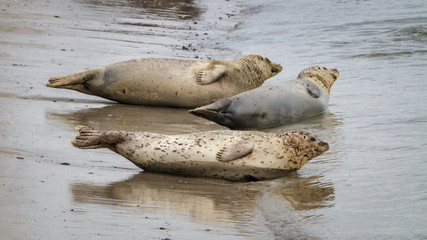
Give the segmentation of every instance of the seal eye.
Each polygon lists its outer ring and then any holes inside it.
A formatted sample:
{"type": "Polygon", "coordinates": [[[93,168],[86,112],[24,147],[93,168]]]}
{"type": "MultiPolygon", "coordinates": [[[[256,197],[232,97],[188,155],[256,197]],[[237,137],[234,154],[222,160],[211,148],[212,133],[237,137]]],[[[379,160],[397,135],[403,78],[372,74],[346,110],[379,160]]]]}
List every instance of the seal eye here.
{"type": "Polygon", "coordinates": [[[316,141],[316,138],[312,137],[313,138],[308,139],[313,142],[316,141]]]}
{"type": "Polygon", "coordinates": [[[264,59],[269,63],[271,63],[271,61],[267,58],[264,59]]]}

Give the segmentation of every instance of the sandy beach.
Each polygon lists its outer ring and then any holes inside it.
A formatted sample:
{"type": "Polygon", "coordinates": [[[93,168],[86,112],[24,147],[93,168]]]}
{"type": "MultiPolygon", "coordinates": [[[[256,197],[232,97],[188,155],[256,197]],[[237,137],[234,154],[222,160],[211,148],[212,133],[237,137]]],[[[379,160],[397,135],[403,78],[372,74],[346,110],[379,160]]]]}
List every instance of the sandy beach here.
{"type": "MultiPolygon", "coordinates": [[[[234,185],[226,182],[200,179],[189,179],[144,173],[139,168],[108,150],[84,151],[73,148],[70,144],[76,133],[73,129],[75,125],[82,124],[105,129],[117,129],[133,131],[151,131],[168,134],[177,134],[222,128],[189,114],[186,109],[176,109],[130,106],[74,92],[47,88],[45,84],[50,77],[67,74],[90,68],[139,57],[171,57],[199,59],[217,58],[230,60],[240,55],[236,51],[226,55],[219,44],[212,41],[232,29],[236,23],[230,16],[239,8],[226,1],[214,7],[222,9],[212,11],[213,6],[187,1],[161,1],[158,6],[140,6],[137,2],[117,1],[104,2],[92,1],[1,1],[0,29],[1,85],[0,95],[1,107],[0,128],[1,134],[0,195],[0,231],[3,239],[105,239],[221,239],[231,235],[235,239],[244,239],[269,235],[268,228],[244,226],[237,219],[248,217],[233,212],[233,205],[242,204],[250,210],[255,204],[244,201],[250,193],[239,189],[254,188],[249,184],[234,185]],[[227,203],[234,196],[239,195],[239,202],[227,203]],[[182,8],[167,9],[179,2],[182,8]]],[[[250,222],[264,220],[251,218],[250,222]]]]}

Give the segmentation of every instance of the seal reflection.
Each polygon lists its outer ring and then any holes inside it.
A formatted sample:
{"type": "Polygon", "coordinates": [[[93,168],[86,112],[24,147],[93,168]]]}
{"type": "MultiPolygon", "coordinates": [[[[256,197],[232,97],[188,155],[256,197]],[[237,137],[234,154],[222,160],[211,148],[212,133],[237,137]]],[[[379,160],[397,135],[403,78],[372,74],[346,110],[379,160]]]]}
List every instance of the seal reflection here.
{"type": "MultiPolygon", "coordinates": [[[[201,223],[214,227],[239,229],[244,234],[256,234],[273,218],[277,221],[289,224],[283,226],[279,229],[272,229],[279,235],[283,232],[297,232],[300,236],[311,237],[308,229],[301,229],[298,223],[307,215],[313,215],[312,211],[305,213],[304,210],[310,210],[332,206],[331,202],[334,200],[334,188],[332,184],[322,183],[320,176],[305,178],[301,177],[296,173],[288,177],[270,181],[243,183],[233,183],[221,180],[197,178],[186,178],[145,172],[141,172],[125,180],[111,183],[106,185],[99,185],[88,183],[71,183],[72,200],[79,205],[93,204],[100,205],[116,205],[129,209],[132,214],[143,215],[161,215],[166,212],[173,217],[186,218],[187,221],[201,223]],[[299,215],[287,215],[282,213],[295,212],[291,209],[301,210],[299,215]],[[273,199],[275,203],[274,206],[268,203],[273,199]],[[279,209],[282,214],[277,214],[279,209]]],[[[94,206],[95,210],[100,208],[94,206]]]]}
{"type": "Polygon", "coordinates": [[[126,105],[112,103],[106,106],[80,109],[63,113],[51,112],[46,112],[47,118],[58,119],[69,124],[72,127],[79,124],[93,126],[107,130],[140,131],[152,132],[164,134],[177,134],[192,133],[196,131],[204,131],[224,129],[226,128],[217,125],[208,123],[208,121],[200,118],[197,118],[189,114],[186,109],[126,105]]]}

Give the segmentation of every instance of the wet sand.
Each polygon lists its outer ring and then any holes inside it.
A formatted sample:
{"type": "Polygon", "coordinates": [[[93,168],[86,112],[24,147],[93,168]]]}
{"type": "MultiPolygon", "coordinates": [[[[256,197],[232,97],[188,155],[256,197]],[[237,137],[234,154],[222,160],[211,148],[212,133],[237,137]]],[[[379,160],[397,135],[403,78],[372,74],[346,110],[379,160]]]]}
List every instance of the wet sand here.
{"type": "MultiPolygon", "coordinates": [[[[239,52],[222,46],[221,42],[238,24],[239,5],[234,0],[214,3],[206,1],[155,1],[159,5],[143,6],[134,1],[17,1],[8,0],[0,2],[0,63],[2,70],[0,74],[0,103],[1,107],[0,124],[0,231],[3,239],[107,239],[273,239],[269,224],[284,224],[262,216],[262,212],[274,210],[258,208],[259,201],[271,201],[291,208],[321,203],[333,193],[333,188],[327,188],[324,197],[312,193],[311,182],[300,186],[297,194],[281,194],[280,191],[296,188],[291,184],[298,176],[290,174],[289,179],[258,183],[232,183],[218,180],[194,179],[146,173],[123,158],[108,150],[80,150],[72,147],[69,142],[77,134],[73,129],[75,125],[82,124],[104,129],[139,131],[149,131],[168,134],[186,133],[224,128],[188,114],[187,109],[159,108],[122,105],[106,100],[72,91],[48,88],[44,86],[50,77],[67,74],[124,60],[140,57],[173,57],[197,59],[234,59],[241,56],[239,52]],[[279,192],[270,191],[278,184],[282,186],[279,192]]],[[[305,231],[298,228],[290,215],[288,222],[292,230],[290,236],[309,236],[305,231]]]]}

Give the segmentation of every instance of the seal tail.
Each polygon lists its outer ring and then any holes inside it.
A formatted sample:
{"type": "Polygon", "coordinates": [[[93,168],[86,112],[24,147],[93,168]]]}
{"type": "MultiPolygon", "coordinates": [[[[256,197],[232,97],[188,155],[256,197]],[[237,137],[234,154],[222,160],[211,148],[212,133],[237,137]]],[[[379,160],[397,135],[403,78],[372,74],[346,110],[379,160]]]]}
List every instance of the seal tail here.
{"type": "Polygon", "coordinates": [[[125,141],[125,137],[126,133],[118,131],[110,131],[96,130],[92,128],[83,125],[79,125],[74,128],[79,131],[79,135],[77,135],[75,139],[70,142],[74,147],[82,149],[87,149],[108,148],[113,151],[117,152],[115,145],[124,141],[125,141]]]}
{"type": "Polygon", "coordinates": [[[231,105],[232,101],[231,99],[226,98],[205,106],[204,106],[190,110],[188,112],[196,116],[201,117],[227,127],[231,129],[235,129],[235,124],[228,116],[225,110],[231,105]]]}
{"type": "Polygon", "coordinates": [[[48,80],[50,82],[45,85],[48,87],[57,88],[61,88],[74,90],[88,94],[90,94],[88,86],[86,82],[95,78],[96,74],[96,70],[94,69],[90,69],[88,70],[68,75],[67,76],[53,77],[48,80]]]}

